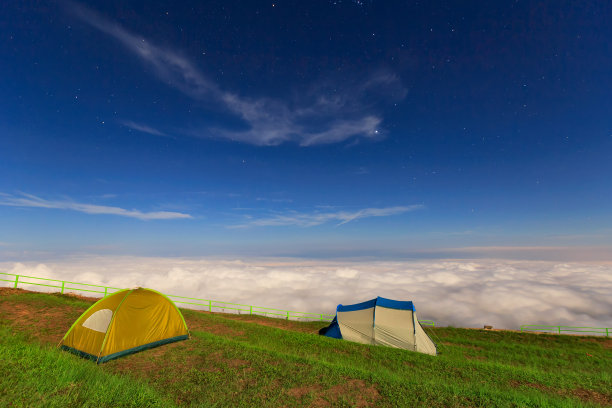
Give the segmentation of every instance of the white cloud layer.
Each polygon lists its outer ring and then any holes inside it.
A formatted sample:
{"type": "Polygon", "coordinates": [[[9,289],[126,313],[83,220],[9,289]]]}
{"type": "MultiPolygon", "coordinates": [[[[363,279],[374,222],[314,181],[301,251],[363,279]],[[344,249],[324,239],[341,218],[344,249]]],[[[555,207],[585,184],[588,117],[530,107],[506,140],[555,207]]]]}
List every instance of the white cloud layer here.
{"type": "Polygon", "coordinates": [[[246,223],[229,227],[232,228],[261,227],[268,226],[293,226],[308,227],[320,225],[332,221],[340,221],[338,225],[342,225],[357,219],[363,218],[389,216],[401,214],[407,212],[423,209],[424,205],[412,205],[410,206],[400,206],[381,208],[367,208],[351,212],[346,211],[302,213],[295,211],[290,211],[280,214],[276,214],[270,217],[254,219],[252,216],[247,216],[251,219],[246,223]]]}
{"type": "MultiPolygon", "coordinates": [[[[381,71],[342,90],[335,85],[325,89],[314,89],[309,93],[299,93],[303,96],[291,104],[282,100],[264,97],[247,98],[222,89],[199,70],[189,59],[173,50],[161,47],[140,36],[134,34],[89,8],[67,0],[64,4],[67,10],[84,22],[117,40],[130,52],[153,70],[159,78],[172,87],[193,99],[213,102],[222,106],[248,124],[248,130],[208,129],[205,133],[213,136],[256,145],[276,145],[291,140],[303,146],[341,142],[351,138],[379,138],[382,133],[380,129],[383,117],[373,112],[371,101],[384,93],[384,100],[401,100],[406,96],[406,90],[397,76],[389,72],[381,71]]],[[[138,124],[138,130],[151,129],[148,125],[138,124]]],[[[198,137],[204,132],[195,132],[198,137]]]]}
{"type": "Polygon", "coordinates": [[[185,213],[164,211],[148,212],[142,212],[138,210],[129,210],[118,207],[89,204],[79,203],[71,201],[50,200],[46,200],[30,194],[23,194],[20,196],[16,196],[0,193],[0,205],[16,207],[26,207],[56,209],[70,210],[90,214],[98,214],[115,215],[146,220],[175,219],[179,219],[192,218],[192,216],[185,213]]]}
{"type": "MultiPolygon", "coordinates": [[[[340,262],[281,259],[233,260],[118,257],[84,257],[44,263],[0,263],[0,272],[36,276],[119,287],[149,287],[170,294],[316,313],[334,313],[337,304],[351,304],[379,296],[403,300],[413,300],[420,319],[433,319],[439,325],[453,325],[459,327],[481,327],[486,323],[498,328],[516,329],[522,324],[537,324],[612,327],[612,263],[566,263],[535,261],[482,260],[443,260],[388,262],[340,262]]],[[[42,287],[31,287],[36,290],[46,290],[42,287]]]]}

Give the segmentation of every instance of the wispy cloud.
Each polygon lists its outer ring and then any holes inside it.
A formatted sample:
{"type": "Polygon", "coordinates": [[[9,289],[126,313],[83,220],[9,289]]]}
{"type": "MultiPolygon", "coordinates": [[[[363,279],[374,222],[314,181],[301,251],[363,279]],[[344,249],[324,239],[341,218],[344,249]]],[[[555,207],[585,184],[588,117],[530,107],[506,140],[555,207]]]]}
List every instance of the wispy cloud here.
{"type": "Polygon", "coordinates": [[[303,213],[292,211],[263,218],[255,218],[249,216],[250,220],[243,224],[231,226],[229,228],[265,227],[272,226],[288,226],[311,227],[334,221],[338,221],[337,226],[362,218],[391,216],[417,210],[424,209],[424,205],[412,205],[410,206],[400,206],[381,208],[369,208],[353,211],[319,212],[303,213]]]}
{"type": "Polygon", "coordinates": [[[249,98],[224,90],[206,76],[186,57],[172,50],[155,45],[143,37],[134,34],[89,8],[73,2],[65,2],[66,8],[74,15],[89,25],[119,41],[128,51],[152,68],[156,75],[170,86],[194,99],[213,102],[221,105],[246,123],[248,130],[238,131],[218,128],[189,132],[195,137],[218,137],[256,145],[277,145],[284,142],[292,141],[304,146],[342,142],[351,138],[380,138],[384,132],[380,129],[383,120],[370,101],[378,99],[401,100],[406,96],[406,90],[397,76],[387,71],[380,71],[354,84],[348,84],[342,91],[337,85],[312,87],[311,91],[303,94],[299,99],[290,103],[276,99],[263,97],[249,98]]]}
{"type": "Polygon", "coordinates": [[[276,198],[260,197],[256,197],[255,200],[258,201],[266,202],[281,203],[289,203],[293,202],[293,199],[287,198],[276,198]]]}
{"type": "Polygon", "coordinates": [[[166,134],[154,128],[147,125],[141,124],[131,121],[122,121],[120,123],[129,128],[140,132],[146,133],[157,136],[167,136],[166,134]]]}
{"type": "Polygon", "coordinates": [[[115,215],[145,220],[180,219],[192,218],[192,216],[186,213],[162,211],[150,212],[143,212],[135,209],[130,210],[118,207],[91,204],[79,203],[67,200],[46,200],[36,196],[28,194],[23,194],[16,196],[0,193],[0,205],[16,207],[26,207],[41,208],[70,210],[90,214],[96,214],[115,215]]]}

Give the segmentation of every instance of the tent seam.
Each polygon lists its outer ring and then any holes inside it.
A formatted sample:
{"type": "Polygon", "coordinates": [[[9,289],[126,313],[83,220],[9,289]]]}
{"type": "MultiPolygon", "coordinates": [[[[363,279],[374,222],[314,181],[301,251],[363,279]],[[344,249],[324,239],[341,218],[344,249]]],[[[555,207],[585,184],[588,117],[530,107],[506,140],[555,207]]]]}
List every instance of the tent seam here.
{"type": "Polygon", "coordinates": [[[104,339],[97,357],[96,364],[98,364],[103,350],[107,340],[108,334],[111,329],[114,322],[116,316],[119,311],[120,308],[125,300],[133,291],[133,289],[131,289],[124,297],[119,304],[116,309],[113,315],[106,332],[105,335],[104,339]]]}
{"type": "Polygon", "coordinates": [[[108,295],[100,299],[93,304],[84,312],[77,318],[68,331],[60,341],[57,347],[59,348],[68,335],[69,335],[79,321],[93,308],[99,303],[105,299],[111,296],[113,296],[123,291],[127,290],[129,289],[124,289],[117,292],[108,295]]]}
{"type": "Polygon", "coordinates": [[[146,289],[154,292],[157,293],[163,297],[170,302],[178,313],[182,320],[185,328],[187,332],[188,337],[191,338],[190,332],[186,324],[186,322],[183,316],[178,307],[172,300],[162,293],[157,291],[153,289],[146,288],[146,289]]]}

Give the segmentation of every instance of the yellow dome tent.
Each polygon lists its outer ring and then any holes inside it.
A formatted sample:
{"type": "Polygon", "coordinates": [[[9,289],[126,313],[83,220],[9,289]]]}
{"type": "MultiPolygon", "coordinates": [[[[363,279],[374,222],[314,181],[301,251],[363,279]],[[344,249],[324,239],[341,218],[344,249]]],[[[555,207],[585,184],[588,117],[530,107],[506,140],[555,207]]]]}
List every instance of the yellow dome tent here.
{"type": "Polygon", "coordinates": [[[182,315],[174,303],[164,295],[151,289],[139,288],[118,291],[98,301],[80,316],[68,331],[60,343],[61,349],[69,351],[80,356],[94,360],[99,364],[129,354],[135,353],[150,348],[177,341],[188,339],[189,331],[182,315]]]}

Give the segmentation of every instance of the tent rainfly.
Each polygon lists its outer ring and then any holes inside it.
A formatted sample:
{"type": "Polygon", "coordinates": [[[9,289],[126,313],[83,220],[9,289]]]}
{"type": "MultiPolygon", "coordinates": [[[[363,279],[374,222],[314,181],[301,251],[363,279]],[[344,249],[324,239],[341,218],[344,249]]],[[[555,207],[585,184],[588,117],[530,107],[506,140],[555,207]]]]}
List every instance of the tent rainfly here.
{"type": "Polygon", "coordinates": [[[409,301],[399,301],[378,297],[371,300],[351,305],[338,305],[336,316],[328,327],[323,328],[319,331],[320,335],[367,344],[382,345],[410,350],[432,355],[437,355],[436,345],[426,333],[418,321],[413,303],[409,301]]]}
{"type": "Polygon", "coordinates": [[[83,357],[93,360],[100,364],[119,357],[173,342],[188,339],[189,333],[182,315],[174,303],[164,295],[151,289],[138,288],[121,290],[103,298],[94,304],[78,318],[60,342],[61,348],[83,357]]]}

